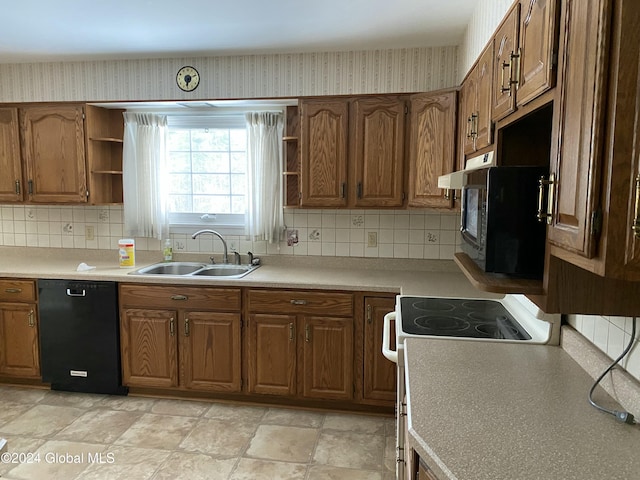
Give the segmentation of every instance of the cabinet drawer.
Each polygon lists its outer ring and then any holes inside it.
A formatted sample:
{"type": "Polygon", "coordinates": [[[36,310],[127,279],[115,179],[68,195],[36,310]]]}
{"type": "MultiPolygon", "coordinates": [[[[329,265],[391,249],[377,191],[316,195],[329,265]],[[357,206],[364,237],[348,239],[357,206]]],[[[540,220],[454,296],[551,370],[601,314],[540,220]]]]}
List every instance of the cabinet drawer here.
{"type": "Polygon", "coordinates": [[[35,281],[27,280],[16,280],[2,279],[0,282],[0,301],[19,302],[24,302],[35,301],[36,296],[35,293],[35,281]]]}
{"type": "Polygon", "coordinates": [[[272,290],[249,290],[248,295],[249,310],[253,312],[271,313],[310,314],[321,314],[335,316],[353,316],[353,295],[344,293],[333,293],[302,291],[272,290]]]}
{"type": "Polygon", "coordinates": [[[126,284],[120,286],[120,304],[124,306],[151,308],[151,307],[168,308],[185,308],[214,309],[228,311],[240,311],[241,299],[240,289],[227,288],[194,287],[172,286],[158,286],[126,284]]]}

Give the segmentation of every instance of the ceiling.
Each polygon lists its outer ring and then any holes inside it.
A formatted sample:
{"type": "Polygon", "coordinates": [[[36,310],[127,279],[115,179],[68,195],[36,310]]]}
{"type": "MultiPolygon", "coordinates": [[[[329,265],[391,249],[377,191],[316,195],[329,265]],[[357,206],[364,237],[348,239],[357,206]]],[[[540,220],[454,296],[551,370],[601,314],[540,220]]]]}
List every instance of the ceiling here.
{"type": "Polygon", "coordinates": [[[76,0],[19,0],[6,3],[2,8],[2,27],[0,31],[0,63],[190,57],[272,53],[289,53],[456,45],[460,42],[477,0],[323,0],[314,2],[297,0],[246,0],[242,1],[198,0],[183,1],[165,0],[120,0],[98,1],[76,0]]]}

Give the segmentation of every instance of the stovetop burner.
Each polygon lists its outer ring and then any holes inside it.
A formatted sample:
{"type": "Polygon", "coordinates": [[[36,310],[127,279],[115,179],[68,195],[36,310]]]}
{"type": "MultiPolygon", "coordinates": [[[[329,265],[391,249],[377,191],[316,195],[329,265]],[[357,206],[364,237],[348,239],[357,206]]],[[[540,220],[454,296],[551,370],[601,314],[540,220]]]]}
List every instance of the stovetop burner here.
{"type": "Polygon", "coordinates": [[[493,300],[478,300],[439,298],[401,297],[401,306],[402,330],[408,334],[459,337],[520,340],[530,340],[530,336],[500,302],[493,300]]]}

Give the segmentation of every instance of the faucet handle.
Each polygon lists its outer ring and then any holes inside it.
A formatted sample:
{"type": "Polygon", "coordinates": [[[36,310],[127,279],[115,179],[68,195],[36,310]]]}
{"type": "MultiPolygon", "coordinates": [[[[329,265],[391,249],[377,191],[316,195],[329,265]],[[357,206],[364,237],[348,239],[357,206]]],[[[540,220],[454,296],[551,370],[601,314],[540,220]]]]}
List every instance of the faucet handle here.
{"type": "Polygon", "coordinates": [[[247,253],[249,257],[249,264],[252,265],[260,265],[260,258],[254,258],[254,257],[253,253],[249,251],[247,253]]]}
{"type": "Polygon", "coordinates": [[[241,263],[241,258],[240,254],[236,251],[233,251],[235,258],[235,263],[236,265],[240,265],[241,263]]]}
{"type": "Polygon", "coordinates": [[[214,256],[211,256],[209,257],[212,265],[215,264],[215,260],[214,256]]]}

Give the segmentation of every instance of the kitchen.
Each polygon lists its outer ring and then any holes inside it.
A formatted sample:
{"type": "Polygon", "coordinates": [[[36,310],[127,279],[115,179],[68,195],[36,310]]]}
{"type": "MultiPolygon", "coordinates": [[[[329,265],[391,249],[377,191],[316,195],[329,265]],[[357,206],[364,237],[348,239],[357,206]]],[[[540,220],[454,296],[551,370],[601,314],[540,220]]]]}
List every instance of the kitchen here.
{"type": "MultiPolygon", "coordinates": [[[[195,92],[199,97],[180,93],[171,83],[180,65],[192,63],[190,58],[174,60],[116,61],[15,64],[0,64],[3,102],[106,100],[139,100],[212,98],[293,97],[300,95],[334,95],[364,93],[433,91],[458,85],[509,8],[512,2],[480,2],[467,30],[465,41],[458,47],[437,47],[344,53],[216,57],[198,59],[198,66],[205,82],[195,92]],[[264,84],[254,82],[259,69],[274,70],[282,73],[264,84]],[[132,79],[132,82],[101,82],[100,78],[132,79]],[[47,87],[38,81],[47,78],[47,87]],[[80,79],[76,82],[67,82],[68,78],[80,79]]],[[[343,229],[343,241],[318,248],[307,234],[295,248],[283,244],[279,252],[299,256],[312,268],[318,268],[312,257],[316,257],[326,266],[335,256],[335,267],[346,265],[338,255],[389,257],[392,251],[398,266],[414,269],[418,259],[451,260],[456,250],[452,239],[458,220],[457,215],[438,211],[387,210],[375,212],[367,210],[311,211],[292,210],[285,222],[308,234],[317,229],[322,240],[329,235],[324,229],[343,229]],[[380,248],[368,247],[363,234],[370,230],[377,230],[380,248]],[[397,228],[406,229],[406,235],[388,237],[386,232],[397,228]]],[[[61,248],[59,268],[69,269],[69,262],[83,262],[108,268],[90,249],[113,250],[113,241],[122,238],[122,207],[71,207],[18,205],[12,206],[2,205],[4,245],[16,245],[61,248]],[[85,228],[93,225],[96,235],[93,241],[86,238],[85,228]],[[66,224],[74,225],[74,232],[62,232],[66,224]]],[[[576,315],[568,320],[599,348],[613,357],[619,354],[630,333],[628,317],[576,315]]],[[[420,282],[406,282],[387,274],[388,280],[382,280],[374,273],[369,284],[341,273],[339,282],[317,270],[323,285],[335,288],[356,285],[373,292],[380,288],[388,294],[390,286],[403,286],[402,293],[410,293],[420,282]]],[[[149,257],[141,256],[137,263],[159,261],[160,244],[137,239],[138,253],[149,252],[149,257]]],[[[185,252],[209,253],[220,248],[218,243],[190,244],[188,235],[173,240],[184,240],[185,252]]],[[[243,239],[237,236],[238,251],[272,255],[279,253],[264,245],[242,244],[243,239]]],[[[21,272],[25,278],[37,278],[44,269],[7,263],[13,272],[21,272]]],[[[633,351],[627,365],[628,372],[637,380],[639,366],[633,351]]],[[[430,286],[426,294],[447,296],[451,294],[430,286]]],[[[370,268],[388,268],[387,264],[371,259],[370,268]]],[[[258,270],[246,279],[259,282],[258,270]]],[[[479,295],[474,289],[469,289],[468,296],[479,295]]],[[[455,294],[464,296],[464,288],[455,294]]],[[[414,294],[423,294],[421,287],[414,294]]]]}

